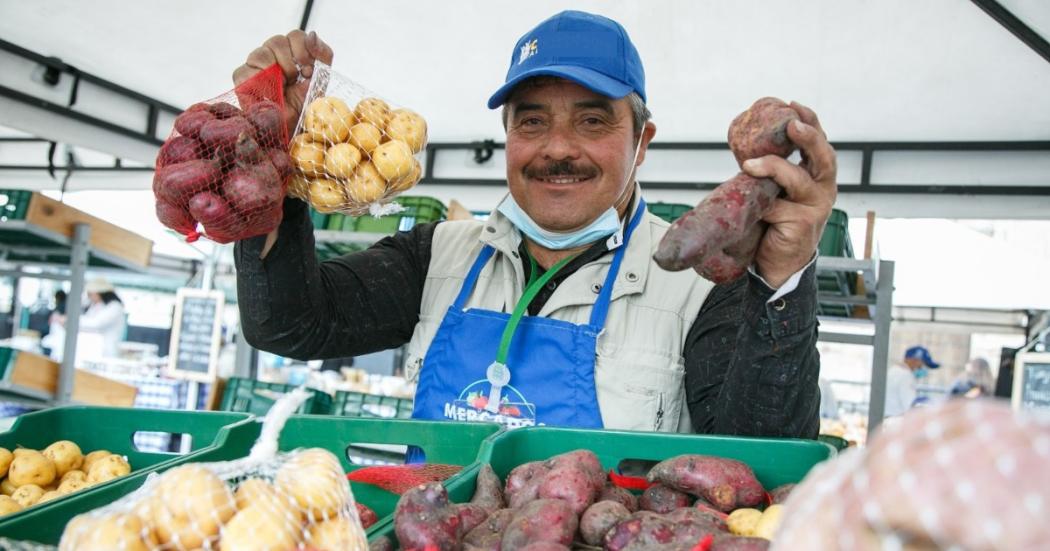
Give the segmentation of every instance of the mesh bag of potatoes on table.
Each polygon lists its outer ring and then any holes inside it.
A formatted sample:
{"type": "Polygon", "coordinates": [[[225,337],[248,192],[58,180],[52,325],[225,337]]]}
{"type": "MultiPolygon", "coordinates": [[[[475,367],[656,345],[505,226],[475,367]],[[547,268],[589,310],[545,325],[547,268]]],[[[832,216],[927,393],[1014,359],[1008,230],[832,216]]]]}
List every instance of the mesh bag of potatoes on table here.
{"type": "Polygon", "coordinates": [[[355,217],[367,213],[377,216],[398,212],[402,207],[390,202],[392,198],[414,186],[423,175],[419,158],[426,145],[427,125],[422,116],[412,110],[398,107],[379,97],[322,63],[316,62],[303,111],[293,136],[289,150],[295,170],[287,194],[304,200],[321,213],[341,212],[355,217]]]}
{"type": "MultiPolygon", "coordinates": [[[[247,551],[330,551],[363,550],[369,548],[357,511],[355,500],[338,458],[326,449],[314,448],[278,453],[276,441],[285,420],[308,394],[300,390],[289,394],[274,405],[264,423],[261,435],[247,458],[225,462],[186,464],[152,476],[135,492],[109,505],[73,518],[63,531],[57,551],[183,551],[196,550],[247,551]]],[[[0,549],[55,549],[31,543],[0,541],[0,549]]]]}

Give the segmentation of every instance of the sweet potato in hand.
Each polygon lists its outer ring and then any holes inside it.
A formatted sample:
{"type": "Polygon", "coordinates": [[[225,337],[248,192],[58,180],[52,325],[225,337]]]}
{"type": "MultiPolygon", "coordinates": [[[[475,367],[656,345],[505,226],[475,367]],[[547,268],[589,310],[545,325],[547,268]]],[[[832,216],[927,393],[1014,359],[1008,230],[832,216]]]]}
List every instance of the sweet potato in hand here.
{"type": "Polygon", "coordinates": [[[728,143],[739,165],[749,159],[772,155],[787,157],[796,150],[796,146],[787,135],[787,127],[793,120],[799,120],[798,113],[779,98],[765,97],[758,100],[747,110],[736,117],[731,124],[728,133],[728,143]]]}

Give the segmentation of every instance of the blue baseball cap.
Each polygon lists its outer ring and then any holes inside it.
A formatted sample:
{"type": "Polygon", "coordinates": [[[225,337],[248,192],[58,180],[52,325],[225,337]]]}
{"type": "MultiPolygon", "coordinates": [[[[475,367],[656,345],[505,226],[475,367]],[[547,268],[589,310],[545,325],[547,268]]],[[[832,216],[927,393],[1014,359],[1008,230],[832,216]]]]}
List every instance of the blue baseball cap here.
{"type": "Polygon", "coordinates": [[[922,346],[913,346],[905,351],[905,359],[918,359],[922,361],[924,365],[925,365],[932,369],[940,368],[940,364],[933,362],[929,350],[922,346]]]}
{"type": "Polygon", "coordinates": [[[646,102],[644,69],[638,53],[624,28],[618,23],[605,17],[579,11],[567,10],[555,15],[541,23],[519,39],[513,52],[505,83],[488,99],[488,107],[493,110],[503,105],[515,87],[524,80],[541,75],[565,78],[583,86],[596,93],[612,98],[623,98],[634,90],[646,102]]]}

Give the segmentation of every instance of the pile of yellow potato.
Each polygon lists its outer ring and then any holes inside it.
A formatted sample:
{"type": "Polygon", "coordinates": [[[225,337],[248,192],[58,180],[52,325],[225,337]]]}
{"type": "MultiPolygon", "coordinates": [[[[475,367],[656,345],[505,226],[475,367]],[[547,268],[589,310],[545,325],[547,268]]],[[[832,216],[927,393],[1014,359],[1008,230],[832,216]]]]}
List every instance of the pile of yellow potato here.
{"type": "Polygon", "coordinates": [[[360,209],[389,195],[407,190],[416,184],[421,176],[421,165],[413,156],[424,148],[427,136],[427,124],[419,114],[407,109],[393,109],[380,98],[364,98],[352,109],[339,97],[320,97],[309,104],[303,116],[302,131],[292,141],[289,152],[298,170],[289,185],[289,194],[309,202],[319,212],[360,209]]]}
{"type": "Polygon", "coordinates": [[[84,455],[78,445],[71,441],[65,440],[52,443],[42,451],[20,447],[12,452],[5,448],[0,448],[0,494],[0,515],[5,515],[129,474],[132,468],[125,457],[103,450],[97,450],[84,455]]]}
{"type": "Polygon", "coordinates": [[[367,542],[361,525],[353,516],[352,494],[338,459],[324,449],[308,449],[294,454],[277,469],[272,479],[245,477],[227,482],[206,466],[191,464],[177,467],[162,474],[143,499],[114,508],[81,515],[73,519],[64,531],[58,550],[113,549],[132,551],[155,549],[296,550],[301,544],[317,551],[366,550],[367,542]]]}

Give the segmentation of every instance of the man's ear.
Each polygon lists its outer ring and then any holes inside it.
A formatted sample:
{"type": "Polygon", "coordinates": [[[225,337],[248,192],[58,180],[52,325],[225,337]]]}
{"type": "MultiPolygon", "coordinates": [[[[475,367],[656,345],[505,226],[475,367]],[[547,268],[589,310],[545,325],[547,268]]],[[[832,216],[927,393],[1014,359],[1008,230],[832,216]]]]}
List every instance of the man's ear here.
{"type": "Polygon", "coordinates": [[[656,132],[656,126],[652,121],[647,121],[642,131],[640,147],[637,160],[635,164],[636,167],[641,166],[644,161],[647,150],[649,144],[655,136],[656,132]]]}

